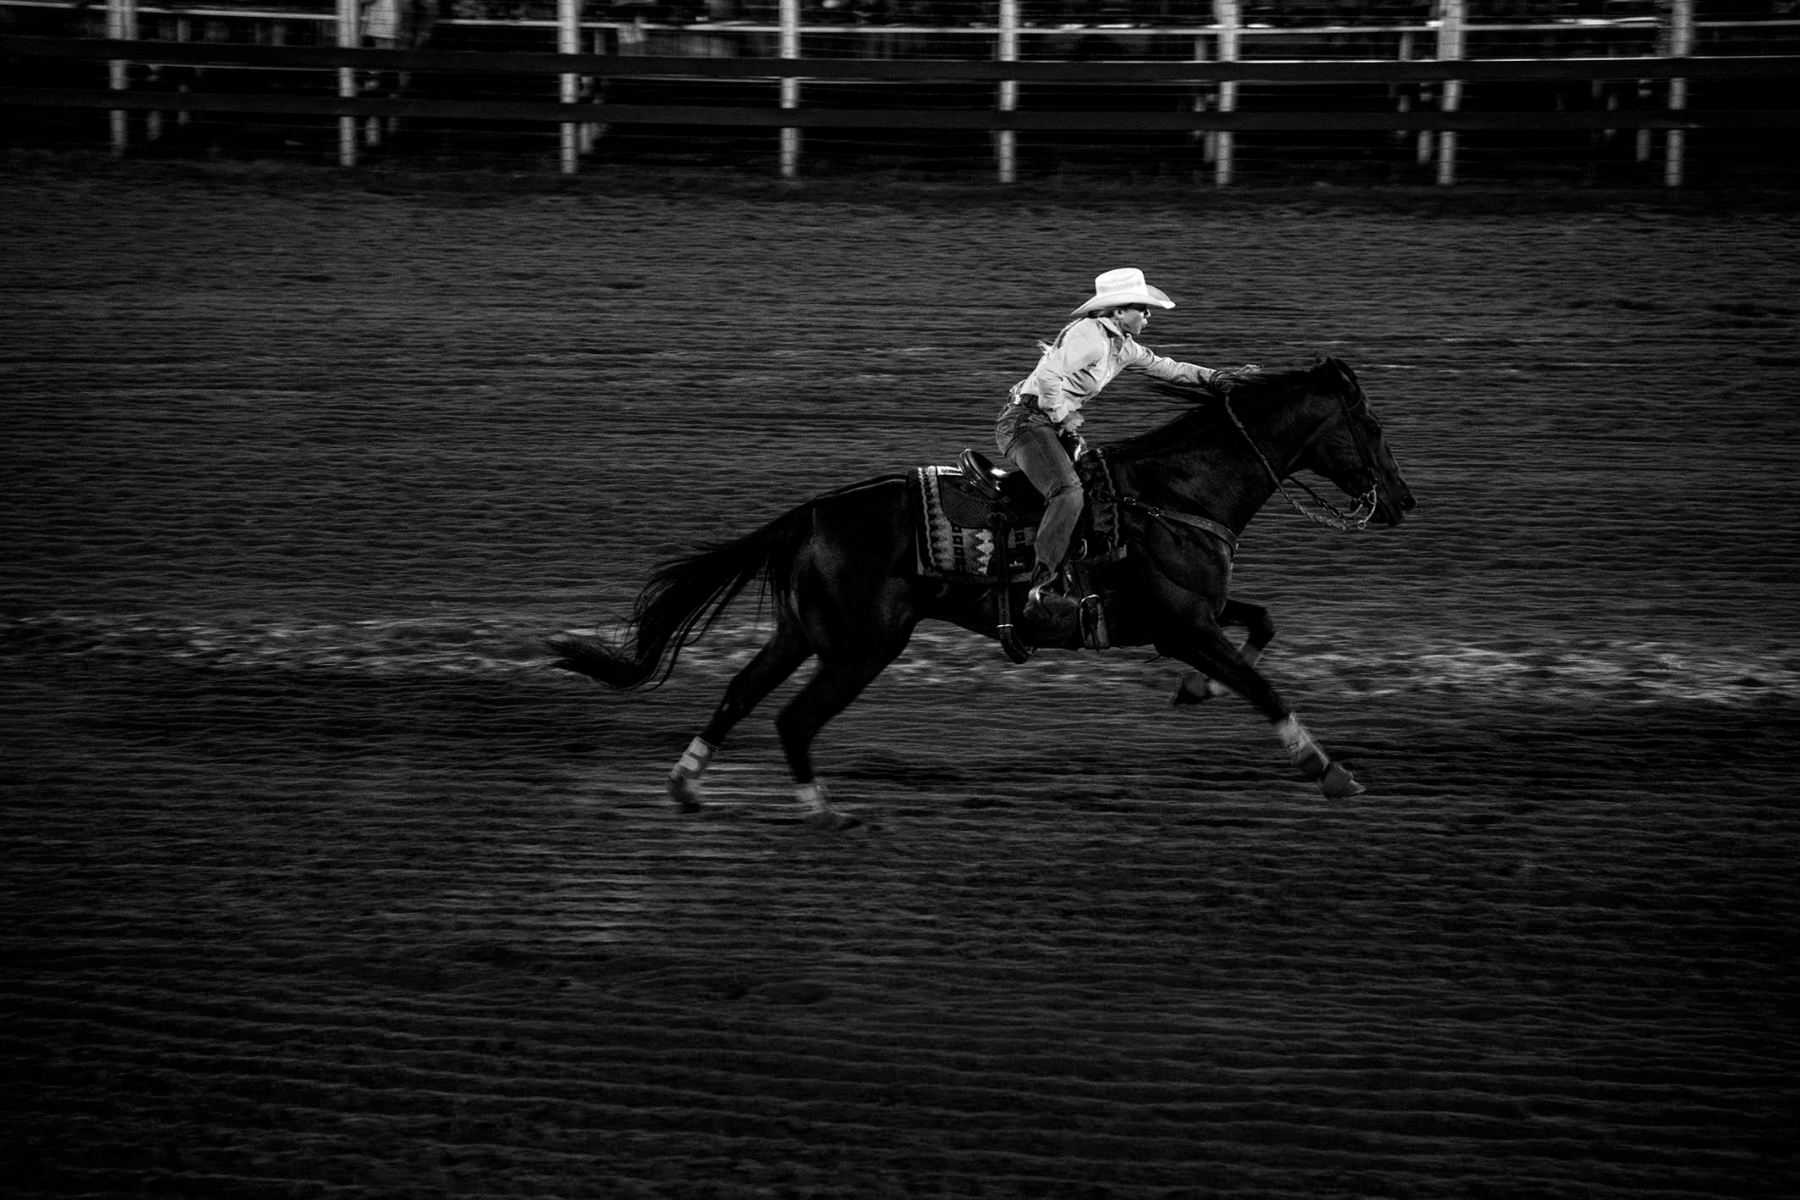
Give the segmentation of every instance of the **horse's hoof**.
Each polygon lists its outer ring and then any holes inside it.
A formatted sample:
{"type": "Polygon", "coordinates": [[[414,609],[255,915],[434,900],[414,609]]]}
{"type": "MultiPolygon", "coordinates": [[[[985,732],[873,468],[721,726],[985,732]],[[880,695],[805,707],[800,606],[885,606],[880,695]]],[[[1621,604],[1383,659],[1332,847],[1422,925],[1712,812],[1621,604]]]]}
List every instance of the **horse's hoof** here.
{"type": "Polygon", "coordinates": [[[862,821],[856,817],[829,809],[808,812],[804,818],[805,823],[814,828],[834,832],[848,830],[862,825],[862,821]]]}
{"type": "Polygon", "coordinates": [[[1196,673],[1187,676],[1180,681],[1171,702],[1173,706],[1180,707],[1202,704],[1225,694],[1224,690],[1217,682],[1202,674],[1196,673]]]}
{"type": "Polygon", "coordinates": [[[1330,799],[1345,799],[1364,793],[1367,789],[1357,781],[1347,769],[1334,762],[1329,765],[1319,780],[1319,785],[1324,796],[1330,799]]]}
{"type": "Polygon", "coordinates": [[[700,793],[697,782],[682,775],[671,775],[668,781],[668,787],[670,798],[680,812],[690,814],[702,811],[705,807],[705,803],[700,793]]]}

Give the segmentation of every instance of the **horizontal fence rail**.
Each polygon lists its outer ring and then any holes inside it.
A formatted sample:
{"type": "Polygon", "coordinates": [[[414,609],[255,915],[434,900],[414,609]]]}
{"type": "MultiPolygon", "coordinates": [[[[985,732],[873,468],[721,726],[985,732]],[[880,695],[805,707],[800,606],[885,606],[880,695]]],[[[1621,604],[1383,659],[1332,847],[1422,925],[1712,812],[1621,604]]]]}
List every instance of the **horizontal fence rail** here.
{"type": "MultiPolygon", "coordinates": [[[[171,109],[264,115],[429,118],[481,121],[589,122],[750,128],[1007,130],[1111,132],[1120,128],[1117,114],[1076,111],[901,110],[678,105],[583,102],[415,99],[410,98],[203,94],[118,93],[0,87],[0,104],[138,111],[171,109]]],[[[1800,129],[1800,111],[1653,111],[1447,112],[1428,110],[1402,113],[1341,111],[1299,112],[1142,112],[1132,115],[1132,129],[1151,132],[1248,131],[1490,131],[1631,129],[1692,130],[1731,128],[1800,129]]]]}
{"type": "Polygon", "coordinates": [[[1758,55],[1712,57],[1619,56],[1548,59],[1421,60],[1062,61],[921,59],[910,60],[656,56],[503,51],[406,50],[46,37],[0,36],[0,54],[63,59],[275,68],[447,71],[472,74],[559,75],[569,73],[599,78],[806,79],[866,82],[1024,82],[1084,84],[1177,84],[1235,82],[1303,83],[1582,82],[1600,79],[1800,79],[1800,56],[1758,55]]]}
{"type": "MultiPolygon", "coordinates": [[[[1643,162],[1653,132],[1666,141],[1666,184],[1680,184],[1686,134],[1710,130],[1789,131],[1799,128],[1800,54],[1695,55],[1691,35],[1661,40],[1662,53],[1468,59],[1453,25],[1433,28],[1435,58],[1243,59],[1209,26],[1182,30],[1218,41],[1211,59],[1196,39],[1193,59],[1020,60],[1016,44],[1001,43],[997,59],[799,57],[797,41],[783,41],[780,55],[727,56],[583,52],[592,29],[567,20],[558,28],[560,52],[373,47],[355,44],[356,0],[339,0],[338,46],[132,38],[133,21],[108,22],[109,37],[0,35],[0,63],[40,65],[29,82],[0,83],[0,108],[111,112],[115,151],[124,151],[127,114],[224,114],[248,117],[336,119],[341,129],[339,162],[354,164],[361,134],[408,121],[534,124],[563,130],[563,170],[570,171],[603,130],[615,126],[781,131],[781,174],[794,174],[800,130],[960,131],[994,136],[1001,181],[1013,180],[1013,138],[1019,134],[1185,134],[1204,138],[1220,184],[1229,183],[1231,138],[1238,133],[1388,134],[1418,138],[1420,164],[1436,156],[1439,183],[1453,183],[1457,134],[1588,131],[1597,137],[1634,130],[1643,162]],[[1468,85],[1614,88],[1607,103],[1548,108],[1471,107],[1462,100],[1468,85]],[[435,74],[446,79],[523,79],[525,95],[413,94],[392,83],[435,74]],[[1322,85],[1389,89],[1386,105],[1337,105],[1305,89],[1322,85]],[[1751,104],[1689,105],[1694,83],[1750,88],[1751,104]],[[1240,101],[1243,87],[1290,87],[1299,99],[1248,109],[1240,101]],[[948,89],[931,104],[879,91],[881,85],[948,89]],[[719,86],[770,84],[769,92],[711,104],[719,86]],[[164,68],[211,72],[203,88],[172,82],[164,68]],[[662,91],[610,94],[608,83],[643,80],[662,91]],[[1097,112],[1083,97],[1105,94],[1116,102],[1097,112]],[[69,86],[85,63],[94,66],[86,86],[69,86]],[[988,88],[986,103],[959,93],[971,87],[988,88]],[[854,92],[854,85],[873,85],[874,105],[854,92]],[[820,86],[800,105],[801,81],[820,86]],[[1039,89],[1021,103],[1021,87],[1039,89]],[[1628,90],[1641,99],[1618,103],[1628,90]]],[[[1773,135],[1772,155],[1792,155],[1796,140],[1784,132],[1773,135]]],[[[994,36],[993,28],[932,31],[994,36]]],[[[1345,27],[1344,32],[1389,34],[1394,30],[1345,27]]]]}

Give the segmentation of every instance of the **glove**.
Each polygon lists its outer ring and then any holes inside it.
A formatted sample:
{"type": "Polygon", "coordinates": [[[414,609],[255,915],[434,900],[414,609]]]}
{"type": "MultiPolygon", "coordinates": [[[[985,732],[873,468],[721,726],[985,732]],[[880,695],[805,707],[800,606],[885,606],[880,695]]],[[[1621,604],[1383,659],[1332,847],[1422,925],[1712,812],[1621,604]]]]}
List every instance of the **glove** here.
{"type": "Polygon", "coordinates": [[[1233,368],[1218,369],[1207,381],[1208,385],[1222,391],[1228,391],[1249,378],[1262,372],[1260,366],[1252,363],[1233,368]]]}

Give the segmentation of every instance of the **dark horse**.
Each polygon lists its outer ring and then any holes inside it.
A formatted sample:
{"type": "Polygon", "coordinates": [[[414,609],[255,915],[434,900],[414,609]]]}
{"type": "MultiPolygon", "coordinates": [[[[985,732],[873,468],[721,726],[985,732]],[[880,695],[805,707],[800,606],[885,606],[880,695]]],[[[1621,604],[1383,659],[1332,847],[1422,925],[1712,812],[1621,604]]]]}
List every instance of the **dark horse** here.
{"type": "MultiPolygon", "coordinates": [[[[1336,513],[1340,527],[1399,523],[1415,503],[1352,370],[1331,357],[1310,368],[1254,375],[1224,394],[1190,393],[1195,406],[1164,425],[1102,449],[1118,491],[1120,539],[1129,550],[1114,566],[1106,617],[1113,645],[1148,645],[1201,671],[1209,680],[1195,699],[1211,694],[1214,680],[1245,698],[1272,723],[1296,766],[1334,799],[1363,791],[1345,768],[1330,759],[1254,664],[1274,632],[1264,608],[1227,597],[1236,536],[1291,475],[1303,469],[1324,477],[1359,502],[1355,515],[1336,513]],[[1241,650],[1222,631],[1229,625],[1248,629],[1241,650]]],[[[772,600],[774,635],[730,683],[715,713],[669,774],[671,795],[688,812],[701,808],[700,783],[710,758],[736,724],[810,656],[819,658],[817,670],[775,720],[803,810],[819,824],[839,824],[814,773],[809,749],[819,731],[902,653],[920,620],[942,620],[990,637],[999,636],[995,583],[931,577],[918,569],[907,475],[868,480],[808,500],[744,537],[658,567],[639,595],[622,646],[567,636],[551,642],[563,666],[615,687],[632,688],[666,677],[682,647],[707,632],[734,598],[760,575],[772,600]]]]}

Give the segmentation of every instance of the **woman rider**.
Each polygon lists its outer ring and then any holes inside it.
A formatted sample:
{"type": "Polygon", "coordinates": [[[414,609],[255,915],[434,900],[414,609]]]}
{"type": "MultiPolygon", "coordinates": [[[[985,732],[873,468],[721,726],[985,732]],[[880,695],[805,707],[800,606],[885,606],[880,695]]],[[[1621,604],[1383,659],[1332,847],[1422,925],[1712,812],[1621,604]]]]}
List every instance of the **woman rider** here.
{"type": "Polygon", "coordinates": [[[1095,278],[1095,294],[1069,314],[1075,318],[1047,345],[1031,374],[1012,387],[1010,401],[997,420],[996,447],[1022,469],[1045,499],[1045,511],[1036,533],[1036,561],[1023,617],[1027,625],[1048,634],[1068,627],[1078,609],[1078,601],[1055,590],[1085,498],[1073,462],[1085,444],[1077,431],[1084,422],[1083,405],[1124,369],[1135,369],[1174,383],[1210,383],[1221,371],[1157,356],[1134,340],[1148,324],[1150,308],[1171,309],[1175,305],[1164,292],[1147,284],[1142,270],[1128,267],[1108,271],[1095,278]]]}

